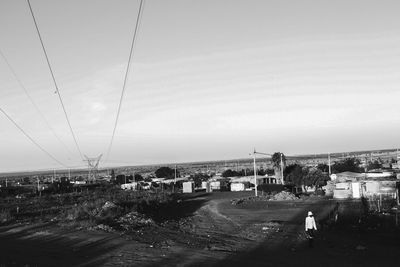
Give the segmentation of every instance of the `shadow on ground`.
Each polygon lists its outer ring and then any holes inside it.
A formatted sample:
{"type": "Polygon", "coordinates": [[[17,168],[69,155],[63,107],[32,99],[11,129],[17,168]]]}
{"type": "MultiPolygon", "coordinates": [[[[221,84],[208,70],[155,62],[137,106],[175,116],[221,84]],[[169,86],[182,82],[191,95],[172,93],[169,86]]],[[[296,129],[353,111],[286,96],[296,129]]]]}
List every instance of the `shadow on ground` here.
{"type": "MultiPolygon", "coordinates": [[[[266,237],[260,242],[255,242],[251,245],[238,251],[217,252],[207,251],[181,251],[147,266],[275,266],[378,266],[382,264],[392,264],[398,263],[397,253],[400,246],[400,234],[399,229],[394,227],[394,222],[389,218],[364,217],[362,213],[363,209],[360,202],[344,201],[340,203],[340,216],[337,222],[333,223],[332,211],[335,207],[334,202],[325,200],[306,202],[296,204],[301,206],[296,213],[290,214],[290,210],[286,211],[286,219],[279,221],[283,223],[282,229],[266,237]],[[312,210],[317,216],[319,231],[313,248],[310,248],[304,234],[304,220],[308,210],[312,210]],[[198,260],[184,261],[185,257],[190,257],[189,253],[193,253],[192,257],[195,258],[198,252],[198,260]]],[[[262,211],[254,217],[250,214],[244,220],[243,227],[248,227],[258,221],[263,220],[271,221],[275,220],[274,216],[268,217],[268,207],[264,217],[262,211]]]]}
{"type": "Polygon", "coordinates": [[[59,231],[56,235],[51,234],[50,230],[55,226],[51,224],[37,224],[33,226],[23,226],[11,228],[0,228],[0,234],[1,238],[0,245],[0,265],[5,266],[95,266],[99,264],[97,260],[106,252],[119,247],[111,242],[116,236],[103,237],[99,236],[88,240],[79,235],[74,236],[74,231],[69,230],[63,232],[59,231]]]}

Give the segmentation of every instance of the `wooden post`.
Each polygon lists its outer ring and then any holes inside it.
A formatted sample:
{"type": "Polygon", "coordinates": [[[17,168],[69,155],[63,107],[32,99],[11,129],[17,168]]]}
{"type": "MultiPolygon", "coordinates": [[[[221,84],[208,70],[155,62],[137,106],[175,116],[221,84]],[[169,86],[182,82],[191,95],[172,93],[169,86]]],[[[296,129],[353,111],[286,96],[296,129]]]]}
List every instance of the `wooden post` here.
{"type": "Polygon", "coordinates": [[[381,212],[382,204],[382,196],[380,192],[379,196],[378,205],[378,212],[381,212]]]}

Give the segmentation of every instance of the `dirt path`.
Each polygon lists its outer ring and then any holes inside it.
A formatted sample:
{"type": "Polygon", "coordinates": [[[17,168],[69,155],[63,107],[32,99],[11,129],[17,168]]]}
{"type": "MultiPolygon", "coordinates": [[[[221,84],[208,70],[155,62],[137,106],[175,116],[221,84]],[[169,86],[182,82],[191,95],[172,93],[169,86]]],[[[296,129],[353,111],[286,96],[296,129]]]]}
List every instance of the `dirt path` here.
{"type": "Polygon", "coordinates": [[[316,215],[317,220],[324,221],[334,206],[335,202],[323,200],[245,203],[241,205],[232,205],[230,201],[238,195],[225,193],[216,193],[205,196],[195,196],[184,200],[186,209],[193,204],[196,208],[191,216],[165,222],[159,225],[141,229],[134,233],[124,235],[94,231],[80,231],[60,227],[53,223],[40,223],[28,225],[14,225],[0,228],[0,264],[15,266],[137,266],[304,266],[305,262],[309,266],[376,266],[380,262],[392,263],[396,258],[400,237],[398,232],[376,232],[369,231],[367,235],[355,230],[349,221],[343,221],[342,227],[321,229],[316,240],[314,249],[309,249],[303,234],[304,219],[308,210],[312,210],[316,215]]]}

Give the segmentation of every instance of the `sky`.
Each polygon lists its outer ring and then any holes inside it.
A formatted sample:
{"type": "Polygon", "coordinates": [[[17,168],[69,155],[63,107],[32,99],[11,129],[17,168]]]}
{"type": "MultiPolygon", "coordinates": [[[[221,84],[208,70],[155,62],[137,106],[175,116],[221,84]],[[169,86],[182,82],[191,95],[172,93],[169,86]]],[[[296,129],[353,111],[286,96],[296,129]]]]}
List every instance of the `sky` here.
{"type": "MultiPolygon", "coordinates": [[[[107,155],[120,99],[140,0],[30,0],[72,128],[82,153],[90,157],[103,156],[100,166],[134,165],[246,158],[253,149],[267,153],[280,151],[288,155],[322,153],[399,147],[400,117],[400,30],[400,1],[368,0],[275,0],[145,0],[127,84],[111,152],[107,155]]],[[[0,113],[0,172],[60,168],[84,166],[71,134],[52,80],[26,0],[1,0],[0,5],[0,50],[5,58],[0,56],[0,106],[28,135],[54,158],[45,153],[32,143],[4,114],[0,113]]]]}

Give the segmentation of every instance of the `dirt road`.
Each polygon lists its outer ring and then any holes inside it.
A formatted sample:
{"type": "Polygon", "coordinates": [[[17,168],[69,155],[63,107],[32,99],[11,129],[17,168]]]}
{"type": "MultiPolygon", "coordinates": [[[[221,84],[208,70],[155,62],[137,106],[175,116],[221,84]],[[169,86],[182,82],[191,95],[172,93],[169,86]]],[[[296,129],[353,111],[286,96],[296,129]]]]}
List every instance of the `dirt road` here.
{"type": "MultiPolygon", "coordinates": [[[[149,227],[130,234],[111,233],[63,228],[54,223],[48,223],[28,225],[16,225],[0,228],[0,264],[14,266],[131,266],[314,266],[375,266],[379,264],[396,262],[396,252],[399,248],[399,230],[381,231],[355,228],[356,217],[348,219],[340,218],[337,224],[328,226],[329,213],[333,208],[335,203],[328,200],[317,199],[301,201],[281,201],[246,202],[241,205],[231,205],[231,199],[246,196],[252,193],[242,193],[222,192],[220,193],[191,195],[184,200],[181,206],[176,207],[177,215],[181,210],[186,214],[177,220],[171,218],[153,227],[149,227]],[[313,249],[308,248],[303,232],[304,219],[308,210],[312,210],[324,227],[319,232],[313,249]]],[[[357,207],[345,203],[340,207],[343,212],[356,209],[354,214],[358,214],[357,207]]]]}

